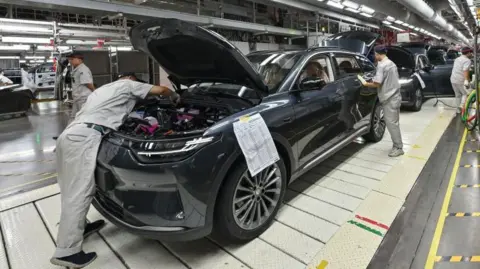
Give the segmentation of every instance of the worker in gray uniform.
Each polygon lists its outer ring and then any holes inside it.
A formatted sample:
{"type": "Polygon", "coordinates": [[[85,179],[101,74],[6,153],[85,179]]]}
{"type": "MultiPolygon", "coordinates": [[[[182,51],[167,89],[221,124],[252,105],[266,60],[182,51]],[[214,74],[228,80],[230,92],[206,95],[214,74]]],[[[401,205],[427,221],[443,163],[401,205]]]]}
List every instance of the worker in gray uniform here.
{"type": "Polygon", "coordinates": [[[470,68],[472,64],[473,52],[472,48],[464,47],[461,51],[463,55],[455,59],[450,80],[456,97],[457,113],[460,113],[463,107],[467,97],[470,91],[470,68]]]}
{"type": "Polygon", "coordinates": [[[86,101],[88,97],[95,89],[93,82],[92,74],[89,68],[85,65],[83,61],[84,57],[81,53],[75,52],[67,56],[68,60],[72,67],[71,77],[72,83],[72,95],[73,101],[72,110],[70,116],[70,123],[74,119],[76,115],[80,110],[86,101]]]}
{"type": "Polygon", "coordinates": [[[58,138],[56,146],[58,182],[61,194],[61,210],[60,223],[57,238],[57,248],[50,262],[56,265],[74,268],[83,268],[92,262],[96,257],[96,253],[85,253],[82,249],[82,243],[85,237],[98,231],[106,224],[102,219],[86,225],[86,215],[92,201],[95,190],[94,172],[96,165],[97,152],[103,136],[111,130],[117,130],[134,107],[138,99],[142,99],[149,95],[156,95],[169,96],[176,105],[181,100],[177,93],[164,86],[155,86],[137,81],[137,77],[132,73],[120,74],[118,80],[97,89],[90,95],[72,123],[71,122],[58,138]]]}
{"type": "Polygon", "coordinates": [[[379,46],[375,48],[375,58],[377,62],[377,67],[375,75],[372,82],[367,82],[363,80],[362,82],[365,86],[378,89],[378,97],[380,102],[383,107],[386,125],[393,142],[393,147],[389,154],[390,157],[397,157],[404,154],[403,145],[399,121],[399,117],[402,98],[401,96],[398,70],[396,65],[386,56],[387,50],[385,46],[379,46]]]}

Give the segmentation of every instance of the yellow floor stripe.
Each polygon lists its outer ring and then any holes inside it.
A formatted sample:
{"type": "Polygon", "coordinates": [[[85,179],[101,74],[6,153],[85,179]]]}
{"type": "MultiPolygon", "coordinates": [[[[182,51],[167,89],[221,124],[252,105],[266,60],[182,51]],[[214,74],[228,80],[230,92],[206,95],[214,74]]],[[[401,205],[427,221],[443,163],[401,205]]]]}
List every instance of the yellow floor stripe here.
{"type": "Polygon", "coordinates": [[[328,263],[326,260],[322,260],[320,264],[315,268],[318,269],[325,269],[327,267],[328,263]]]}
{"type": "Polygon", "coordinates": [[[465,214],[466,213],[456,213],[456,217],[463,217],[465,214]]]}
{"type": "Polygon", "coordinates": [[[450,258],[450,262],[460,262],[462,260],[462,256],[453,256],[450,258]]]}
{"type": "Polygon", "coordinates": [[[447,212],[450,201],[452,194],[456,177],[459,167],[462,154],[464,150],[465,142],[467,134],[467,130],[465,129],[463,134],[459,148],[457,154],[455,164],[452,171],[449,182],[446,194],[444,199],[439,218],[432,241],[430,249],[425,266],[425,269],[433,269],[435,263],[436,255],[440,241],[441,236],[445,222],[447,212]]]}
{"type": "Polygon", "coordinates": [[[480,256],[472,256],[470,261],[473,262],[480,262],[480,256]]]}

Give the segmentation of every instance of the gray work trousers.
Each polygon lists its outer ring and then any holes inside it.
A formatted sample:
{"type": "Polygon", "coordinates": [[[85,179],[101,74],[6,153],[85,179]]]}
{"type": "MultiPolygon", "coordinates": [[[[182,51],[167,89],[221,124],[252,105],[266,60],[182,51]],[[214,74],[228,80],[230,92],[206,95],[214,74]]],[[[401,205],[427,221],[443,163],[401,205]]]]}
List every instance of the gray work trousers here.
{"type": "Polygon", "coordinates": [[[87,98],[78,98],[80,99],[73,100],[72,106],[72,110],[70,116],[69,123],[70,123],[75,119],[76,115],[81,109],[87,100],[87,98]]]}
{"type": "Polygon", "coordinates": [[[456,104],[458,108],[463,108],[464,104],[469,93],[469,92],[466,88],[463,83],[458,84],[456,83],[452,83],[452,87],[454,91],[456,99],[456,104]]]}
{"type": "Polygon", "coordinates": [[[57,180],[60,188],[61,198],[61,210],[60,223],[57,238],[57,247],[53,257],[63,257],[72,255],[82,250],[83,236],[86,223],[86,217],[95,191],[94,172],[96,165],[96,159],[101,139],[101,133],[82,124],[75,124],[70,126],[61,134],[57,140],[56,152],[57,158],[57,180]]]}
{"type": "Polygon", "coordinates": [[[393,146],[399,149],[403,149],[403,145],[400,127],[399,118],[401,103],[402,99],[400,94],[393,96],[384,102],[382,104],[384,112],[384,117],[387,128],[391,136],[393,142],[393,146]]]}

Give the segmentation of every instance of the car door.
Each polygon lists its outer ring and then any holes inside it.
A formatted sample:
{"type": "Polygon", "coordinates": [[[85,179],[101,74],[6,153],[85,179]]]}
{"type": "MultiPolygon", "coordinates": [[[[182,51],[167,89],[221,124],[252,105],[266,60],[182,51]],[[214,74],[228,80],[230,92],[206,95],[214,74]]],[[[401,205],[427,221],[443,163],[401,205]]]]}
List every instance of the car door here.
{"type": "MultiPolygon", "coordinates": [[[[357,76],[361,75],[368,79],[372,78],[374,74],[372,67],[366,69],[367,72],[363,74],[363,70],[358,62],[359,56],[343,53],[336,53],[333,58],[334,58],[335,69],[337,73],[338,92],[341,96],[341,100],[339,116],[338,118],[343,128],[341,132],[351,133],[370,123],[362,121],[366,115],[370,114],[373,103],[376,97],[376,89],[370,89],[363,86],[357,76]]],[[[365,61],[369,61],[367,59],[361,58],[365,61]]]]}
{"type": "Polygon", "coordinates": [[[431,95],[435,92],[433,77],[430,70],[426,69],[428,68],[428,59],[423,55],[417,55],[416,60],[416,73],[420,76],[423,81],[425,85],[425,87],[423,90],[424,95],[431,95]]]}
{"type": "Polygon", "coordinates": [[[331,56],[322,53],[318,53],[306,59],[289,93],[294,100],[293,105],[296,121],[296,146],[298,153],[298,158],[299,166],[304,164],[331,146],[331,142],[336,136],[340,135],[344,128],[339,124],[338,117],[341,105],[341,95],[338,94],[339,83],[335,79],[331,56]],[[317,84],[308,80],[307,68],[312,64],[318,67],[320,64],[328,80],[323,83],[319,80],[317,84]]]}

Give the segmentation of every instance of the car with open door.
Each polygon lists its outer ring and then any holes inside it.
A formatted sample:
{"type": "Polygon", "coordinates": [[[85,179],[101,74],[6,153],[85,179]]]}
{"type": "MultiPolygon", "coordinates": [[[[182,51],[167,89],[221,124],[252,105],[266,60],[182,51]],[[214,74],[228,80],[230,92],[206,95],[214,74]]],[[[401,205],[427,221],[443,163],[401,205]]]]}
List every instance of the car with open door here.
{"type": "Polygon", "coordinates": [[[209,29],[176,19],[158,19],[140,24],[131,29],[130,39],[135,49],[143,51],[157,61],[168,74],[172,83],[181,96],[183,102],[175,107],[168,99],[152,98],[138,103],[134,111],[121,127],[103,138],[98,154],[95,176],[97,189],[93,204],[103,215],[115,224],[133,233],[162,240],[191,240],[211,234],[229,241],[247,241],[258,236],[269,227],[283,201],[287,185],[360,136],[374,142],[381,140],[385,131],[382,108],[378,103],[376,90],[363,87],[356,74],[369,74],[375,71],[373,64],[362,55],[336,48],[318,48],[303,50],[256,52],[246,56],[222,36],[209,29]],[[233,126],[244,118],[258,116],[262,117],[270,133],[280,160],[254,176],[250,174],[233,126]],[[157,120],[157,129],[148,128],[147,118],[157,120]]]}
{"type": "MultiPolygon", "coordinates": [[[[451,69],[452,65],[438,66],[431,64],[427,56],[430,46],[420,43],[405,43],[394,46],[387,46],[387,57],[397,65],[400,78],[401,90],[403,107],[417,111],[421,110],[422,105],[425,98],[436,97],[444,97],[453,96],[454,94],[450,81],[451,69]]],[[[369,60],[373,58],[373,49],[378,40],[382,37],[377,33],[362,31],[351,31],[333,35],[324,41],[323,46],[336,46],[368,56],[369,60]]]]}

